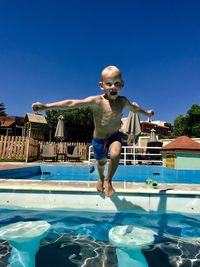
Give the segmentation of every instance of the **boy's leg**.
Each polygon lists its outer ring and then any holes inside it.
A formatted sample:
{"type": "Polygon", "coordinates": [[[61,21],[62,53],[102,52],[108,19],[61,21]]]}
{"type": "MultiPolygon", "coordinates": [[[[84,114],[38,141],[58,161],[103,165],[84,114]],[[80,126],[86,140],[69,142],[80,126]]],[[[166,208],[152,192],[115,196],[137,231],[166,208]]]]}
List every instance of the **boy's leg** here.
{"type": "Polygon", "coordinates": [[[107,161],[106,159],[101,159],[103,160],[98,160],[97,162],[97,166],[99,177],[99,179],[96,186],[98,192],[103,192],[104,190],[104,177],[105,179],[104,173],[105,165],[107,161]]]}
{"type": "Polygon", "coordinates": [[[112,186],[112,179],[118,167],[120,158],[121,150],[122,147],[121,142],[117,141],[114,141],[110,146],[110,161],[108,167],[108,171],[107,175],[105,179],[104,186],[105,184],[105,192],[106,196],[110,197],[114,192],[115,192],[113,187],[112,186]]]}

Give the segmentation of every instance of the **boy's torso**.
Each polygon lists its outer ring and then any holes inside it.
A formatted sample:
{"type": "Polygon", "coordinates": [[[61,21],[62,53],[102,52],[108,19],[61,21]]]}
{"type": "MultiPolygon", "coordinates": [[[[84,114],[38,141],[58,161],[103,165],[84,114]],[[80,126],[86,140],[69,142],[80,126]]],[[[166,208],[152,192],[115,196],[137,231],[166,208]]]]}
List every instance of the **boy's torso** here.
{"type": "Polygon", "coordinates": [[[114,101],[110,101],[105,98],[106,97],[100,96],[97,102],[97,106],[93,109],[94,123],[95,127],[94,132],[94,138],[103,139],[105,139],[111,136],[115,133],[120,129],[121,125],[122,112],[125,106],[126,102],[126,98],[120,96],[114,101]]]}

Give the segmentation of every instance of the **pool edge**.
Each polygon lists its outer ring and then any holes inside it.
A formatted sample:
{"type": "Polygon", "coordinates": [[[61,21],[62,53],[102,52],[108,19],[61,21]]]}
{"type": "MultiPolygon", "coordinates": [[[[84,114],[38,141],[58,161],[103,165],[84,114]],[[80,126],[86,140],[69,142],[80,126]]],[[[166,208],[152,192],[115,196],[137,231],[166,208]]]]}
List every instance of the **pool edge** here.
{"type": "Polygon", "coordinates": [[[192,185],[184,184],[180,185],[174,184],[159,184],[158,189],[153,189],[152,186],[142,183],[120,182],[113,182],[116,193],[110,198],[105,197],[105,194],[96,192],[96,182],[60,181],[47,181],[4,179],[0,179],[0,205],[4,207],[16,207],[54,209],[80,209],[100,211],[151,211],[168,212],[166,211],[196,213],[200,212],[200,185],[192,185]]]}

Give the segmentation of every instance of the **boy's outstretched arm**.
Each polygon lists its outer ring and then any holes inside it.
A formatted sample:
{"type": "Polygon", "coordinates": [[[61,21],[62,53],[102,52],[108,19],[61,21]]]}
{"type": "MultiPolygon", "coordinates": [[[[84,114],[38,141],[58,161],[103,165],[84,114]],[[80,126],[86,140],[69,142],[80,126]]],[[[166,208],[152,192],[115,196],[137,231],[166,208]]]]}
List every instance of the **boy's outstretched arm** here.
{"type": "Polygon", "coordinates": [[[149,117],[154,115],[154,111],[153,109],[147,110],[142,109],[138,104],[134,102],[132,104],[126,97],[126,103],[125,108],[126,108],[130,111],[134,112],[135,113],[141,114],[149,117]]]}
{"type": "Polygon", "coordinates": [[[91,107],[95,105],[97,97],[96,96],[93,96],[78,100],[65,100],[57,102],[49,103],[45,103],[37,102],[32,104],[32,107],[33,111],[45,110],[52,109],[68,109],[86,107],[91,107]]]}

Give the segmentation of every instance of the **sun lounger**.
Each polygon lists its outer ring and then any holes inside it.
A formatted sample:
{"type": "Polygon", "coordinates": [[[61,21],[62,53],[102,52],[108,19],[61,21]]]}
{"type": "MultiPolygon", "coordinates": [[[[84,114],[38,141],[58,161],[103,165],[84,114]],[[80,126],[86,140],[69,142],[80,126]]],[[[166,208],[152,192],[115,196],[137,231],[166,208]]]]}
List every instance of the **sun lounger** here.
{"type": "Polygon", "coordinates": [[[142,160],[146,161],[149,164],[155,164],[155,162],[158,162],[162,160],[162,155],[160,153],[160,148],[162,147],[163,143],[158,141],[151,141],[153,142],[148,142],[147,147],[146,153],[143,155],[139,155],[137,156],[137,160],[140,160],[139,164],[143,163],[142,162],[142,160]]]}
{"type": "Polygon", "coordinates": [[[45,146],[44,144],[43,150],[41,156],[43,160],[52,160],[56,161],[57,155],[55,152],[54,146],[51,144],[46,144],[45,146]]]}
{"type": "Polygon", "coordinates": [[[70,160],[68,161],[73,160],[80,161],[81,156],[79,152],[78,154],[78,147],[76,146],[71,145],[67,146],[67,154],[66,156],[67,160],[70,160]]]}

